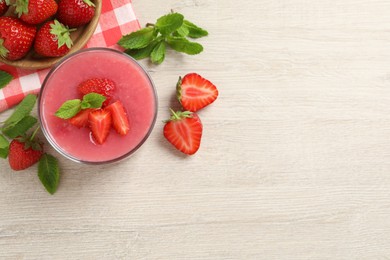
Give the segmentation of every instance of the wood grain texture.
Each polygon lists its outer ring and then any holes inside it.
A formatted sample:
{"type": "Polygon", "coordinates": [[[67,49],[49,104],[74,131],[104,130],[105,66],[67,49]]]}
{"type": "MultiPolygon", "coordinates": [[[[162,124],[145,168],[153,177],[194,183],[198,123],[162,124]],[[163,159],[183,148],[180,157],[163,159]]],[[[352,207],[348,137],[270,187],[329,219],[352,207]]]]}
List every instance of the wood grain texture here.
{"type": "MultiPolygon", "coordinates": [[[[206,47],[203,54],[192,57],[170,52],[162,65],[155,66],[143,61],[155,81],[159,97],[159,113],[156,126],[149,140],[132,158],[118,164],[100,167],[83,166],[61,159],[62,174],[60,188],[54,196],[49,196],[41,187],[34,168],[23,172],[11,172],[6,161],[0,161],[0,259],[390,259],[390,15],[390,2],[383,0],[369,1],[357,0],[329,1],[289,0],[246,0],[241,3],[230,0],[169,0],[163,1],[135,0],[134,7],[142,25],[173,9],[209,30],[210,36],[199,41],[206,47]],[[173,95],[177,77],[193,70],[212,80],[220,89],[220,97],[213,105],[199,113],[204,124],[204,135],[201,148],[195,156],[187,158],[172,149],[162,136],[163,120],[168,117],[168,107],[174,106],[173,95]]],[[[7,112],[0,115],[0,122],[8,116],[7,112]]]]}

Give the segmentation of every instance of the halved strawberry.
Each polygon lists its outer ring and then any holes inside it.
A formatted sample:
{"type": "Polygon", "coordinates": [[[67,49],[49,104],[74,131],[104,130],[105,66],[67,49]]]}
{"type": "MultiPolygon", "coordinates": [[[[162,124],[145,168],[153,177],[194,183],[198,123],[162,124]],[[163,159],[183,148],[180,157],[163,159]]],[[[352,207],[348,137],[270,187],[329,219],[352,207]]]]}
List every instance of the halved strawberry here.
{"type": "Polygon", "coordinates": [[[171,110],[172,114],[171,118],[167,121],[164,127],[164,135],[167,140],[179,150],[184,153],[190,155],[196,153],[200,146],[202,134],[203,127],[199,117],[196,113],[192,113],[188,111],[179,111],[175,112],[171,110]]]}
{"type": "Polygon", "coordinates": [[[79,128],[85,127],[88,126],[89,121],[88,117],[90,112],[91,112],[95,109],[86,109],[82,110],[77,114],[73,117],[69,119],[69,123],[79,128]]]}
{"type": "Polygon", "coordinates": [[[99,109],[92,112],[90,112],[88,118],[89,122],[89,126],[91,130],[93,136],[95,140],[98,144],[103,144],[107,138],[107,135],[108,137],[112,122],[111,112],[107,110],[103,109],[99,109]]]}
{"type": "Polygon", "coordinates": [[[106,107],[106,109],[110,111],[112,116],[113,126],[116,131],[121,135],[125,135],[129,132],[130,128],[128,118],[122,103],[119,100],[115,102],[106,107]]]}
{"type": "Polygon", "coordinates": [[[91,78],[79,84],[78,89],[79,92],[83,95],[85,95],[92,92],[103,95],[107,98],[105,102],[103,103],[103,107],[109,104],[110,99],[114,92],[116,87],[115,83],[112,80],[103,78],[91,78]]]}
{"type": "Polygon", "coordinates": [[[179,101],[182,105],[184,109],[193,112],[195,112],[201,109],[210,104],[216,100],[218,96],[218,91],[215,85],[214,85],[208,80],[195,73],[191,73],[186,75],[182,78],[180,77],[177,84],[177,97],[179,101]]]}

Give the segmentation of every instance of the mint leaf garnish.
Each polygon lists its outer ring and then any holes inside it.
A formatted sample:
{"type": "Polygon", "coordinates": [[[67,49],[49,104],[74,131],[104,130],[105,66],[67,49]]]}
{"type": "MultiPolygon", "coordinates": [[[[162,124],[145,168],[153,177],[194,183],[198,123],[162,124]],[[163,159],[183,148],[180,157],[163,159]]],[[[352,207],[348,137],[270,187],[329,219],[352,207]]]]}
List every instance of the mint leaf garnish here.
{"type": "Polygon", "coordinates": [[[91,93],[84,95],[83,99],[81,103],[81,109],[94,108],[100,108],[105,100],[106,100],[106,97],[100,94],[94,93],[91,93]]]}
{"type": "Polygon", "coordinates": [[[6,86],[12,81],[13,77],[12,75],[4,71],[0,71],[0,89],[4,88],[6,86]]]}
{"type": "Polygon", "coordinates": [[[142,29],[124,36],[119,40],[118,44],[121,46],[126,49],[140,49],[146,47],[154,38],[154,30],[156,30],[152,27],[147,27],[142,29]]]}
{"type": "Polygon", "coordinates": [[[165,58],[166,46],[164,41],[162,41],[156,45],[151,54],[151,61],[156,64],[161,64],[164,60],[165,58]]]}
{"type": "Polygon", "coordinates": [[[0,135],[0,157],[5,159],[6,158],[7,158],[9,151],[9,143],[7,139],[2,135],[0,135]]]}
{"type": "Polygon", "coordinates": [[[179,52],[182,52],[187,54],[192,55],[198,54],[203,51],[203,46],[197,43],[193,42],[191,42],[185,38],[179,37],[169,37],[168,39],[167,37],[167,42],[171,48],[179,52]]]}
{"type": "Polygon", "coordinates": [[[156,64],[161,64],[165,59],[166,48],[170,47],[176,51],[192,55],[198,54],[203,51],[203,47],[201,44],[189,41],[186,37],[193,38],[200,38],[208,35],[208,32],[189,21],[184,19],[184,15],[177,13],[172,13],[161,17],[160,17],[155,24],[148,23],[145,28],[124,36],[117,43],[124,48],[127,54],[138,60],[150,57],[151,61],[156,64]]]}
{"type": "Polygon", "coordinates": [[[187,20],[184,20],[183,25],[188,31],[188,37],[193,38],[200,38],[208,35],[208,32],[205,30],[199,27],[191,22],[187,20]]]}
{"type": "Polygon", "coordinates": [[[56,158],[48,154],[43,154],[38,164],[38,176],[41,182],[46,189],[50,194],[54,194],[56,192],[59,182],[59,174],[60,176],[58,162],[56,158]]]}
{"type": "Polygon", "coordinates": [[[144,48],[136,50],[131,50],[131,49],[124,51],[129,55],[133,57],[133,58],[138,60],[146,58],[150,56],[153,50],[158,43],[158,41],[154,41],[150,43],[149,44],[149,45],[144,48]]]}
{"type": "Polygon", "coordinates": [[[8,119],[4,122],[3,129],[6,128],[11,127],[15,125],[26,116],[29,115],[33,108],[35,104],[37,99],[36,95],[30,94],[28,94],[21,102],[19,105],[17,105],[14,111],[8,119]]]}
{"type": "Polygon", "coordinates": [[[172,33],[178,29],[182,26],[184,20],[184,16],[178,13],[173,13],[160,17],[157,21],[156,26],[160,32],[161,34],[166,36],[172,33]]]}
{"type": "Polygon", "coordinates": [[[81,100],[79,99],[72,99],[74,100],[69,100],[62,104],[62,106],[56,111],[55,115],[60,118],[64,119],[68,119],[71,118],[77,114],[81,109],[81,100]]]}
{"type": "Polygon", "coordinates": [[[37,119],[35,117],[28,115],[27,116],[20,120],[19,122],[12,126],[8,127],[2,129],[3,134],[7,136],[9,138],[15,138],[19,136],[23,136],[27,131],[37,123],[37,119]]]}

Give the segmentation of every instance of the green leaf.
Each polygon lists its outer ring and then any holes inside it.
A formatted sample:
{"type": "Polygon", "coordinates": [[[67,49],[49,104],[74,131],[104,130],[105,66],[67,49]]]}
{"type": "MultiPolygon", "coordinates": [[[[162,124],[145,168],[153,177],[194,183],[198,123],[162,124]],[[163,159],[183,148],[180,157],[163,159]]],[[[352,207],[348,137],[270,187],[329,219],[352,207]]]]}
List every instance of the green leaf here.
{"type": "Polygon", "coordinates": [[[149,45],[150,41],[151,43],[155,36],[154,31],[156,30],[152,27],[148,27],[144,28],[129,34],[122,37],[118,42],[119,45],[126,49],[140,49],[145,47],[149,45]]]}
{"type": "Polygon", "coordinates": [[[4,128],[6,128],[11,127],[15,125],[21,120],[28,115],[29,115],[33,108],[35,104],[37,99],[36,95],[30,94],[28,94],[20,103],[15,109],[13,113],[11,115],[4,123],[3,129],[4,128]]]}
{"type": "Polygon", "coordinates": [[[188,35],[188,37],[193,38],[200,38],[208,35],[208,32],[205,30],[199,27],[191,22],[187,20],[184,20],[183,22],[183,26],[187,28],[189,32],[188,35]]]}
{"type": "Polygon", "coordinates": [[[156,45],[151,54],[151,61],[156,64],[161,64],[164,60],[165,58],[166,46],[164,41],[162,41],[156,45]]]}
{"type": "Polygon", "coordinates": [[[191,42],[188,40],[184,38],[178,37],[168,37],[167,39],[167,43],[169,44],[171,48],[179,52],[182,52],[191,55],[193,55],[201,53],[203,51],[203,47],[201,44],[193,42],[191,42]]]}
{"type": "Polygon", "coordinates": [[[38,165],[38,175],[41,182],[46,189],[50,194],[54,194],[56,192],[59,182],[59,174],[60,176],[58,162],[56,158],[48,154],[44,154],[41,158],[38,165]]]}
{"type": "Polygon", "coordinates": [[[81,109],[81,100],[79,99],[72,99],[74,100],[69,100],[62,104],[62,106],[56,111],[55,115],[60,118],[64,119],[68,119],[76,115],[81,109]]]}
{"type": "Polygon", "coordinates": [[[58,48],[60,48],[64,45],[68,46],[67,47],[67,48],[71,48],[73,44],[73,42],[70,36],[70,32],[75,30],[77,29],[70,29],[66,26],[61,23],[57,20],[54,20],[54,22],[50,24],[50,33],[55,37],[58,42],[58,48]]]}
{"type": "Polygon", "coordinates": [[[184,22],[183,24],[177,31],[172,34],[175,35],[173,36],[184,37],[188,36],[189,32],[189,29],[185,26],[184,22]]]}
{"type": "Polygon", "coordinates": [[[182,26],[184,20],[184,16],[178,13],[173,13],[160,17],[157,21],[156,26],[162,35],[166,36],[172,33],[178,29],[182,26]]]}
{"type": "Polygon", "coordinates": [[[9,151],[9,143],[7,139],[2,135],[0,135],[0,157],[5,159],[6,158],[7,158],[9,151]]]}
{"type": "Polygon", "coordinates": [[[144,48],[136,50],[126,50],[125,52],[129,55],[133,57],[134,59],[138,60],[146,58],[150,56],[152,51],[153,51],[154,47],[158,44],[158,41],[152,41],[149,45],[144,48]]]}
{"type": "Polygon", "coordinates": [[[106,99],[106,97],[100,94],[94,93],[91,93],[84,95],[81,105],[81,109],[94,108],[101,108],[101,107],[103,103],[106,99]]]}
{"type": "Polygon", "coordinates": [[[7,127],[2,130],[3,134],[12,139],[18,137],[18,136],[22,136],[32,127],[37,123],[37,119],[35,117],[28,115],[21,120],[15,125],[10,127],[7,127]]]}
{"type": "Polygon", "coordinates": [[[0,71],[0,89],[4,88],[6,86],[12,81],[13,77],[12,75],[4,71],[0,71]]]}

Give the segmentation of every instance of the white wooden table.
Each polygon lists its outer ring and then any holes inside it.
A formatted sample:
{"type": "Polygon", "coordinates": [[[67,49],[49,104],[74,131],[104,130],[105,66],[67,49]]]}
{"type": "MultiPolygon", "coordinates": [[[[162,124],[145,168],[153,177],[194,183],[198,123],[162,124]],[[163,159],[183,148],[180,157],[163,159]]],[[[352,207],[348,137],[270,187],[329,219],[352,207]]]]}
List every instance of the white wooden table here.
{"type": "MultiPolygon", "coordinates": [[[[155,81],[159,97],[158,121],[149,140],[133,157],[119,164],[100,167],[83,166],[61,158],[62,177],[59,190],[53,197],[44,191],[36,175],[36,167],[22,172],[12,172],[4,160],[0,161],[0,259],[329,259],[390,259],[390,2],[383,0],[320,0],[247,0],[243,1],[221,0],[134,0],[134,6],[141,23],[151,22],[171,9],[182,13],[191,20],[208,29],[211,36],[199,41],[206,47],[203,54],[193,57],[170,53],[163,65],[155,66],[143,62],[155,81]],[[199,114],[205,126],[201,149],[194,157],[186,157],[175,151],[162,136],[163,120],[168,117],[177,78],[189,72],[197,72],[213,81],[219,87],[220,97],[213,105],[199,114]]],[[[0,122],[8,116],[7,112],[0,114],[0,122]]]]}

